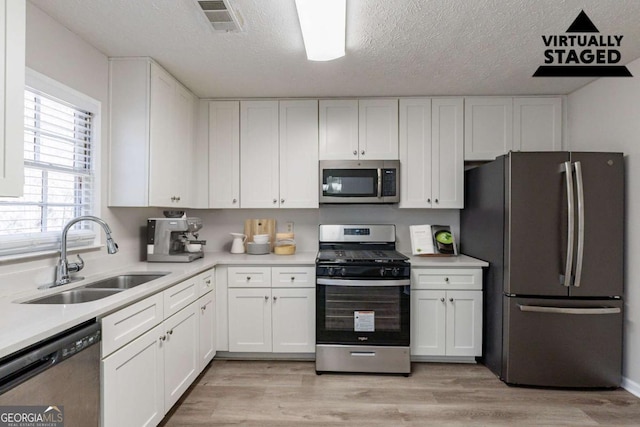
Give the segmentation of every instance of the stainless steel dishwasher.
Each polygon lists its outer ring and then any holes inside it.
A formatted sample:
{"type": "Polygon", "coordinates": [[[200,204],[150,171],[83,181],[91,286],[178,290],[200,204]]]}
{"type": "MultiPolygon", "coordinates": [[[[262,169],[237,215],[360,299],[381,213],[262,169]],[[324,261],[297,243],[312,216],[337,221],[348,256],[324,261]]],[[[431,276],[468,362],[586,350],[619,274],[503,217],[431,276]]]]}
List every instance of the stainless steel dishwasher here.
{"type": "Polygon", "coordinates": [[[98,426],[100,411],[99,403],[100,395],[100,348],[101,332],[100,325],[95,319],[70,329],[0,360],[0,413],[5,413],[15,406],[41,406],[45,408],[54,407],[60,411],[63,422],[58,425],[71,426],[98,426]]]}

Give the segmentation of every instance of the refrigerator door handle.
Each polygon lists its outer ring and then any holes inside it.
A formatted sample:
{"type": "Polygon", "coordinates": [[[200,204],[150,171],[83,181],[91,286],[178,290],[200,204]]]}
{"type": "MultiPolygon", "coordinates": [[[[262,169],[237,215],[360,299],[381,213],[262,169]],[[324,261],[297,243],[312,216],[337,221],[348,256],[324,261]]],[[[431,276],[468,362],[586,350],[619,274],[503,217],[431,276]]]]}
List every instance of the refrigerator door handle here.
{"type": "Polygon", "coordinates": [[[565,287],[569,287],[571,284],[573,261],[575,226],[574,221],[574,202],[572,165],[570,161],[564,162],[567,193],[568,227],[567,230],[567,252],[564,278],[561,275],[561,280],[565,287]]]}
{"type": "Polygon", "coordinates": [[[575,162],[576,184],[577,200],[578,222],[578,229],[576,259],[574,287],[580,287],[582,268],[583,264],[584,250],[585,217],[584,198],[584,191],[583,178],[581,166],[581,162],[575,162]]]}
{"type": "Polygon", "coordinates": [[[560,314],[590,315],[618,314],[622,310],[618,307],[602,307],[584,308],[562,307],[536,306],[532,305],[522,305],[518,304],[520,311],[527,312],[541,313],[560,314]]]}

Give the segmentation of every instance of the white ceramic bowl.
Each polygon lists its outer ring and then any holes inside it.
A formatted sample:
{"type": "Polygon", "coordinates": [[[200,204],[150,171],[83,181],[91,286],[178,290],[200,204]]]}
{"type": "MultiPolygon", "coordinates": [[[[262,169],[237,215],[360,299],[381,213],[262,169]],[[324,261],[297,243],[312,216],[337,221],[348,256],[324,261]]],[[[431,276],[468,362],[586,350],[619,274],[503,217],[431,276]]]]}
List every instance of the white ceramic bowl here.
{"type": "Polygon", "coordinates": [[[253,236],[253,241],[256,243],[260,244],[264,244],[269,242],[269,235],[267,234],[258,234],[253,236]]]}
{"type": "Polygon", "coordinates": [[[185,244],[185,250],[188,252],[200,252],[202,248],[202,245],[200,244],[185,244]]]}

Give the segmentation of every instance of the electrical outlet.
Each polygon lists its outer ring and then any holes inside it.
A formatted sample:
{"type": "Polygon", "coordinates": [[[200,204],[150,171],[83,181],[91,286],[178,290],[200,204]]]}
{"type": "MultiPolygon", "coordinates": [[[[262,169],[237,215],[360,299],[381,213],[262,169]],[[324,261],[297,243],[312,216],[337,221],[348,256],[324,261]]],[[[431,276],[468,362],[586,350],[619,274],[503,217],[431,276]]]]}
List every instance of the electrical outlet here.
{"type": "Polygon", "coordinates": [[[286,227],[287,233],[293,233],[294,229],[294,223],[293,221],[290,221],[286,222],[286,227]]]}

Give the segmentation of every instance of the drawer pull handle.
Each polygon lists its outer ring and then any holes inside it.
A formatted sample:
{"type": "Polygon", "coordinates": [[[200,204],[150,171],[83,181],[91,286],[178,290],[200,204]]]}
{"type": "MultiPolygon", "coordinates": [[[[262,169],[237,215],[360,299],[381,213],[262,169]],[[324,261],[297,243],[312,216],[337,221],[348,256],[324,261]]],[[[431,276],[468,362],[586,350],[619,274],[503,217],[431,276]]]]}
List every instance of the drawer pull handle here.
{"type": "Polygon", "coordinates": [[[292,283],[293,282],[295,281],[295,277],[293,275],[291,278],[292,283]]]}
{"type": "Polygon", "coordinates": [[[203,311],[207,310],[206,309],[206,305],[204,306],[202,306],[201,309],[203,311]]]}
{"type": "Polygon", "coordinates": [[[166,339],[166,335],[161,335],[159,338],[160,341],[165,341],[166,339]]]}
{"type": "Polygon", "coordinates": [[[263,297],[265,298],[265,301],[269,299],[269,297],[267,296],[263,297]]]}
{"type": "Polygon", "coordinates": [[[273,298],[274,304],[276,302],[277,298],[275,295],[273,298]]]}
{"type": "Polygon", "coordinates": [[[452,302],[455,300],[453,298],[449,298],[449,301],[452,302]]]}
{"type": "Polygon", "coordinates": [[[445,302],[445,298],[443,296],[440,300],[441,302],[445,302]]]}
{"type": "Polygon", "coordinates": [[[447,277],[445,277],[445,282],[449,282],[449,278],[447,277]]]}
{"type": "Polygon", "coordinates": [[[208,287],[211,283],[211,280],[206,280],[205,283],[208,287]]]}
{"type": "Polygon", "coordinates": [[[173,334],[173,330],[169,330],[167,333],[168,335],[172,335],[173,334]]]}
{"type": "Polygon", "coordinates": [[[246,281],[250,281],[251,279],[250,275],[249,277],[248,275],[246,278],[246,281]]]}

